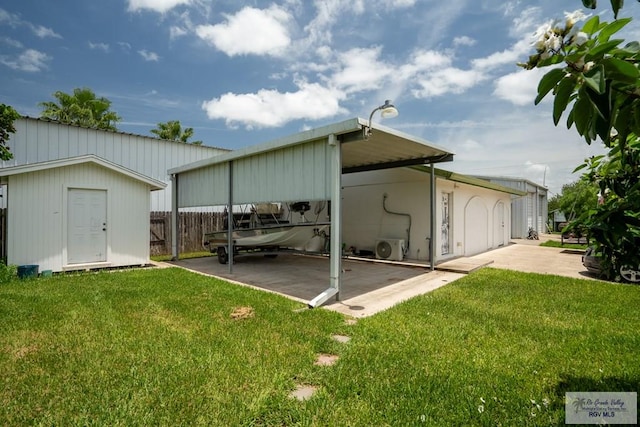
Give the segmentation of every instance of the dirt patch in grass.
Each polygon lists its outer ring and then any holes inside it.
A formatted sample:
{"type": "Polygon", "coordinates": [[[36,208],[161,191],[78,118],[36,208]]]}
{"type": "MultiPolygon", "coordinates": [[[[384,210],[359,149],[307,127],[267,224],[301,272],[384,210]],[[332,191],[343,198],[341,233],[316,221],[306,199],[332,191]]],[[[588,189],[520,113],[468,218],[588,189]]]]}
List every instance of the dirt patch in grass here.
{"type": "Polygon", "coordinates": [[[255,313],[254,314],[254,309],[251,307],[236,307],[229,316],[233,319],[238,320],[254,317],[255,313]]]}

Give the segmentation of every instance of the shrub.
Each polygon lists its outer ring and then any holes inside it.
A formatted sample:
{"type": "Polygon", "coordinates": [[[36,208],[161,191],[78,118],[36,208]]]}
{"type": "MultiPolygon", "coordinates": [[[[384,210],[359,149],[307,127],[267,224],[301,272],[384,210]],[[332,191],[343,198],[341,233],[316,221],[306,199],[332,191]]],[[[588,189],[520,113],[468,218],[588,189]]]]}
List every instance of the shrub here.
{"type": "Polygon", "coordinates": [[[14,265],[7,265],[2,261],[0,261],[0,283],[6,283],[16,279],[17,277],[17,267],[14,265]]]}

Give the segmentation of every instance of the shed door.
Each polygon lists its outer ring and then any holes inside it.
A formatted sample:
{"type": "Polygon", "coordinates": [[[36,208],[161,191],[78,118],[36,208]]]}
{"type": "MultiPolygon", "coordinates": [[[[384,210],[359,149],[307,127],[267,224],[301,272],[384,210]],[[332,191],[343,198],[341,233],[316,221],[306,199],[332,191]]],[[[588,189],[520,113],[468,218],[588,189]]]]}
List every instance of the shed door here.
{"type": "Polygon", "coordinates": [[[106,239],[106,212],[107,190],[69,189],[68,198],[68,264],[101,262],[106,261],[107,244],[106,239]]]}

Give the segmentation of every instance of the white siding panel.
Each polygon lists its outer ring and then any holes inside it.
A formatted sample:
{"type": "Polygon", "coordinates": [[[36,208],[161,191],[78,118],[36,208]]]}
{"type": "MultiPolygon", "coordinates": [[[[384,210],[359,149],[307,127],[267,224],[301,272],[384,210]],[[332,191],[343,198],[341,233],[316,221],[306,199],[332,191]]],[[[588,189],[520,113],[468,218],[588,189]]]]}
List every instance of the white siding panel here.
{"type": "Polygon", "coordinates": [[[227,152],[226,150],[205,146],[199,146],[122,133],[88,129],[29,118],[21,118],[15,122],[16,133],[11,136],[8,144],[15,157],[11,160],[0,163],[0,167],[6,167],[72,157],[88,154],[93,154],[147,176],[169,184],[165,190],[153,192],[151,210],[167,211],[171,210],[171,191],[170,178],[167,173],[168,169],[227,152]]]}
{"type": "Polygon", "coordinates": [[[149,262],[149,186],[138,181],[93,164],[82,164],[9,177],[9,195],[10,203],[8,222],[8,262],[17,265],[38,264],[41,270],[61,271],[66,264],[67,222],[67,193],[69,188],[101,189],[107,191],[107,261],[113,266],[140,265],[149,262]]]}
{"type": "Polygon", "coordinates": [[[212,167],[199,169],[180,174],[178,184],[179,188],[178,195],[178,203],[180,207],[189,207],[208,206],[225,205],[228,201],[228,163],[223,163],[212,167]]]}
{"type": "Polygon", "coordinates": [[[285,202],[300,200],[326,200],[330,198],[330,151],[326,140],[320,140],[313,143],[298,145],[245,158],[234,161],[233,183],[234,203],[285,202]]]}
{"type": "MultiPolygon", "coordinates": [[[[300,200],[326,200],[330,198],[330,190],[331,152],[325,139],[311,143],[289,147],[233,161],[233,199],[235,204],[270,202],[288,202],[300,200]]],[[[228,163],[220,163],[179,174],[179,184],[178,203],[181,208],[188,207],[225,205],[228,201],[228,163]]]]}

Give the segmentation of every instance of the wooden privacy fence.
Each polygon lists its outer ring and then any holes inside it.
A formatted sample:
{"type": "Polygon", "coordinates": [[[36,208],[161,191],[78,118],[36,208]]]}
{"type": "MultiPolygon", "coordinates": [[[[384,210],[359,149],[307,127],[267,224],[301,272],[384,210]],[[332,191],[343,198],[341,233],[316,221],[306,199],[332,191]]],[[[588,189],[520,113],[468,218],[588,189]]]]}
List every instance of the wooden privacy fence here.
{"type": "MultiPolygon", "coordinates": [[[[223,224],[223,214],[218,212],[180,212],[178,220],[180,233],[179,240],[180,244],[179,249],[180,253],[192,252],[205,250],[202,244],[202,238],[204,233],[214,231],[222,230],[223,224]]],[[[171,254],[171,212],[151,212],[150,219],[150,255],[162,255],[171,254]]]]}

